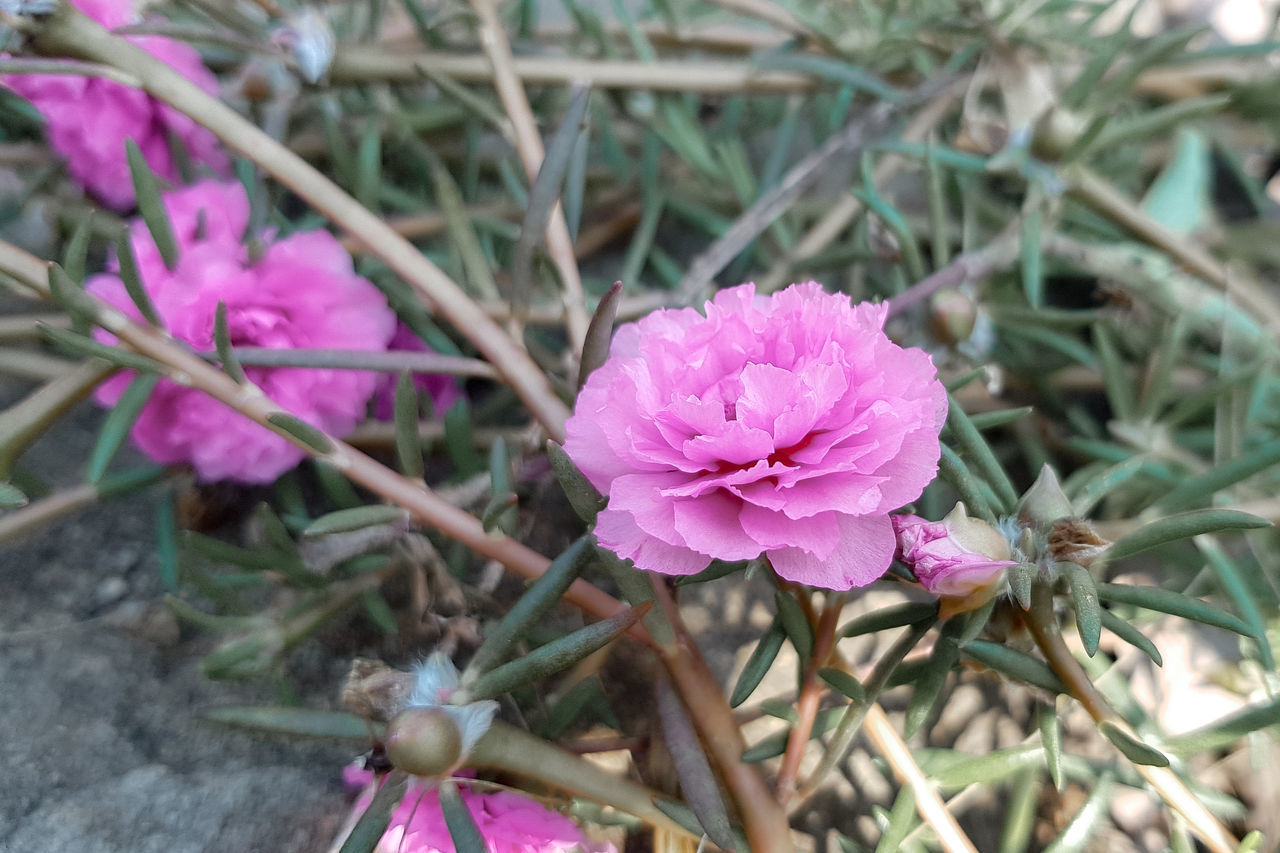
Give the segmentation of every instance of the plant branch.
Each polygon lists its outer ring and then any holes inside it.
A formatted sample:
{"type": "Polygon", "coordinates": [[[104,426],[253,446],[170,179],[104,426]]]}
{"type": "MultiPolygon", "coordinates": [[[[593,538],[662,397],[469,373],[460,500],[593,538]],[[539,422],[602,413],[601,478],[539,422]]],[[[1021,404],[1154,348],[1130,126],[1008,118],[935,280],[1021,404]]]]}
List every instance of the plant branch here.
{"type": "MultiPolygon", "coordinates": [[[[1126,735],[1141,743],[1141,738],[1110,705],[1073,656],[1063,640],[1053,608],[1053,590],[1047,583],[1037,583],[1032,590],[1031,608],[1025,619],[1027,626],[1050,667],[1098,724],[1105,722],[1115,726],[1126,735]]],[[[1189,826],[1213,853],[1234,853],[1240,844],[1170,768],[1135,764],[1135,768],[1170,807],[1185,818],[1189,826]]]]}
{"type": "MultiPolygon", "coordinates": [[[[576,82],[588,84],[594,89],[636,89],[656,91],[698,92],[710,94],[807,92],[820,88],[822,84],[807,75],[794,72],[761,70],[746,62],[713,62],[670,60],[654,63],[631,60],[591,60],[555,57],[523,56],[513,58],[512,71],[523,85],[564,86],[576,82]]],[[[494,78],[494,70],[485,56],[478,54],[458,54],[431,52],[389,52],[384,49],[353,46],[338,50],[328,76],[333,83],[366,83],[370,82],[419,83],[423,80],[423,68],[431,68],[461,83],[491,83],[494,78]]]]}
{"type": "MultiPolygon", "coordinates": [[[[471,0],[479,18],[479,34],[482,47],[492,67],[494,86],[513,126],[517,149],[531,186],[535,183],[545,157],[545,152],[534,115],[514,66],[514,58],[500,20],[494,0],[471,0]]],[[[555,201],[544,233],[548,253],[560,277],[570,349],[575,358],[581,350],[589,321],[585,306],[585,297],[573,246],[562,203],[555,201]]]]}
{"type": "MultiPolygon", "coordinates": [[[[122,313],[88,293],[81,292],[76,307],[134,351],[165,366],[169,379],[201,391],[303,448],[310,455],[333,466],[353,481],[388,501],[408,510],[416,521],[434,528],[529,579],[541,577],[551,561],[514,539],[484,530],[480,520],[439,497],[421,481],[406,478],[335,438],[326,435],[321,442],[308,442],[270,422],[273,415],[295,416],[278,406],[253,384],[239,384],[158,329],[133,323],[122,313]]],[[[30,294],[47,299],[51,296],[47,281],[49,264],[7,243],[0,242],[0,270],[26,287],[30,294]]],[[[564,599],[600,620],[615,615],[625,608],[619,601],[586,581],[577,580],[569,587],[564,599]]],[[[630,634],[644,642],[651,642],[643,630],[636,628],[630,634]]]]}
{"type": "Polygon", "coordinates": [[[675,633],[675,642],[661,645],[659,652],[690,713],[690,718],[698,729],[702,741],[737,805],[752,850],[762,853],[782,853],[794,850],[787,818],[757,769],[741,760],[745,745],[741,732],[725,697],[684,625],[678,609],[663,579],[655,579],[653,585],[656,597],[675,633]]]}
{"type": "Polygon", "coordinates": [[[210,129],[229,147],[239,152],[294,191],[334,223],[363,241],[375,255],[410,284],[428,304],[438,309],[495,366],[525,403],[533,417],[557,440],[563,440],[568,409],[553,392],[546,376],[518,346],[445,274],[411,244],[302,159],[165,64],[121,38],[112,35],[67,4],[60,4],[58,12],[44,20],[32,39],[33,46],[42,53],[77,57],[110,65],[138,78],[146,92],[210,129]]]}
{"type": "MultiPolygon", "coordinates": [[[[405,371],[426,374],[444,374],[476,378],[497,379],[498,375],[490,364],[479,360],[428,352],[319,349],[283,349],[252,347],[236,347],[234,351],[238,361],[245,366],[318,368],[396,372],[405,371]]],[[[202,359],[216,363],[218,357],[216,352],[197,352],[202,359]]]]}
{"type": "Polygon", "coordinates": [[[776,797],[785,805],[794,795],[802,757],[811,735],[825,687],[818,677],[818,670],[825,666],[835,645],[835,636],[838,622],[845,600],[843,592],[830,595],[815,627],[815,641],[810,660],[805,663],[804,675],[796,707],[797,719],[791,730],[775,784],[776,797]]]}
{"type": "Polygon", "coordinates": [[[989,276],[995,272],[1006,268],[1017,259],[1020,240],[1020,220],[1014,220],[983,248],[956,256],[947,266],[937,270],[888,300],[888,314],[892,317],[926,300],[939,290],[956,287],[968,281],[975,281],[989,276]]]}
{"type": "Polygon", "coordinates": [[[60,375],[52,379],[19,402],[0,412],[0,481],[7,479],[14,463],[24,450],[44,433],[51,424],[89,394],[88,393],[116,369],[111,365],[98,359],[89,359],[69,369],[63,368],[60,375]]]}

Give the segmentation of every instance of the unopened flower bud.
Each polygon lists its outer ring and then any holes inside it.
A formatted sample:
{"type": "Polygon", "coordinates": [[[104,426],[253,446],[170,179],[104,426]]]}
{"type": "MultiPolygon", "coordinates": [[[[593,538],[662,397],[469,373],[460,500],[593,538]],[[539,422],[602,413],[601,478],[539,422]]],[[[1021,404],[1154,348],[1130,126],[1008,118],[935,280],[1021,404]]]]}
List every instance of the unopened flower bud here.
{"type": "Polygon", "coordinates": [[[273,34],[272,41],[290,51],[296,62],[300,76],[309,83],[315,84],[323,78],[332,63],[336,48],[335,36],[326,17],[318,10],[308,7],[296,15],[273,34]]]}
{"type": "Polygon", "coordinates": [[[1010,544],[1002,533],[982,520],[968,517],[963,502],[958,504],[941,522],[933,522],[911,515],[892,516],[898,547],[898,558],[911,569],[924,588],[938,595],[962,600],[958,606],[951,606],[951,612],[960,612],[981,606],[995,593],[995,586],[1008,567],[1015,565],[1010,544]]]}
{"type": "Polygon", "coordinates": [[[950,345],[955,345],[968,340],[974,331],[977,320],[977,306],[971,296],[957,289],[952,288],[939,291],[930,300],[930,313],[929,317],[930,329],[939,340],[950,345]]]}
{"type": "Polygon", "coordinates": [[[434,776],[450,772],[462,758],[462,732],[451,714],[439,708],[410,707],[396,715],[389,723],[384,738],[385,751],[392,764],[399,769],[418,776],[434,776]]]}
{"type": "Polygon", "coordinates": [[[1052,468],[1046,464],[1033,484],[1022,497],[1018,507],[1018,518],[1023,524],[1040,529],[1047,528],[1059,519],[1074,516],[1074,510],[1069,500],[1063,491],[1056,475],[1052,468]]]}

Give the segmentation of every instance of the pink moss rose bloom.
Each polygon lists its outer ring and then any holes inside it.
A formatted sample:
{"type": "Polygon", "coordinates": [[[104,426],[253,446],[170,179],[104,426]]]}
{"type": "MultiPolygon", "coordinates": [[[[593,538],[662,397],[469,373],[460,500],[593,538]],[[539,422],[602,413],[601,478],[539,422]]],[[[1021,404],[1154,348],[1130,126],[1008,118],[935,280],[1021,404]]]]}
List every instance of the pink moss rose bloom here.
{"type": "Polygon", "coordinates": [[[931,522],[914,515],[895,515],[892,520],[898,539],[898,557],[915,575],[925,589],[940,596],[972,599],[979,606],[989,600],[996,584],[1003,576],[1006,569],[1017,564],[1011,558],[1011,545],[999,531],[981,520],[969,518],[963,503],[959,503],[941,522],[931,522]]]}
{"type": "MultiPolygon", "coordinates": [[[[464,785],[459,788],[462,799],[486,843],[489,853],[616,853],[616,848],[608,842],[593,843],[574,822],[531,799],[509,791],[477,792],[464,785]]],[[[388,827],[375,849],[375,853],[455,853],[455,848],[443,816],[438,789],[417,779],[412,779],[403,798],[393,813],[388,827]]],[[[349,767],[344,776],[348,783],[367,784],[372,774],[349,767]]],[[[360,813],[369,806],[373,792],[369,789],[357,803],[356,808],[360,813]]]]}
{"type": "Polygon", "coordinates": [[[848,296],[827,294],[813,281],[764,297],[750,283],[719,292],[702,315],[693,309],[663,310],[617,330],[609,360],[589,377],[567,426],[566,451],[594,486],[609,497],[608,507],[599,514],[595,532],[600,543],[647,571],[686,576],[706,568],[713,558],[736,562],[766,554],[776,572],[787,580],[836,590],[869,584],[883,574],[892,560],[896,540],[888,513],[917,498],[935,475],[947,402],[930,357],[921,350],[900,348],[883,333],[887,305],[851,304],[848,296]]]}
{"type": "MultiPolygon", "coordinates": [[[[133,207],[136,200],[125,153],[125,139],[134,139],[153,172],[174,181],[179,175],[170,147],[171,134],[185,147],[192,161],[206,166],[221,175],[227,174],[229,161],[213,134],[179,112],[136,89],[108,80],[80,75],[37,74],[4,76],[3,84],[33,104],[45,118],[47,135],[54,149],[66,159],[71,176],[107,206],[122,211],[133,207]]],[[[131,36],[127,39],[164,62],[214,97],[218,94],[218,79],[205,67],[197,51],[186,44],[158,36],[131,36]]],[[[72,0],[72,5],[105,27],[114,28],[139,22],[132,0],[72,0]]]]}
{"type": "MultiPolygon", "coordinates": [[[[165,194],[164,203],[179,246],[180,257],[173,271],[166,268],[143,222],[131,224],[131,241],[142,281],[169,333],[197,350],[212,351],[214,320],[218,302],[225,302],[231,342],[238,346],[274,348],[327,348],[384,351],[397,322],[380,291],[353,270],[351,256],[327,231],[301,232],[267,244],[255,261],[241,242],[249,217],[249,203],[242,186],[210,181],[165,194]]],[[[161,379],[134,425],[132,438],[147,455],[164,464],[190,463],[203,481],[228,479],[246,483],[269,483],[303,459],[303,450],[198,391],[161,379]]],[[[378,380],[377,374],[350,370],[245,367],[247,377],[280,406],[327,432],[339,435],[349,432],[363,417],[378,380]]],[[[110,272],[91,277],[86,288],[134,319],[142,320],[118,274],[118,262],[112,261],[110,272]]],[[[100,387],[95,397],[101,405],[114,406],[133,377],[132,372],[115,376],[100,387]]],[[[114,337],[98,331],[99,340],[112,343],[114,337]]]]}

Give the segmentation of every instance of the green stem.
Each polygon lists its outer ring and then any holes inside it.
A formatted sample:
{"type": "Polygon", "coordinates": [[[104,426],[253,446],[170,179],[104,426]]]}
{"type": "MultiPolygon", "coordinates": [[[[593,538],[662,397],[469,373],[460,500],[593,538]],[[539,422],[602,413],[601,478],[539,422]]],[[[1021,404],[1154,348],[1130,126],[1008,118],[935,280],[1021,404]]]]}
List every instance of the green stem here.
{"type": "Polygon", "coordinates": [[[473,749],[467,760],[468,765],[503,770],[531,778],[579,796],[615,807],[652,825],[694,840],[688,831],[674,822],[654,805],[654,798],[664,795],[617,775],[528,733],[498,721],[494,723],[473,749]]]}

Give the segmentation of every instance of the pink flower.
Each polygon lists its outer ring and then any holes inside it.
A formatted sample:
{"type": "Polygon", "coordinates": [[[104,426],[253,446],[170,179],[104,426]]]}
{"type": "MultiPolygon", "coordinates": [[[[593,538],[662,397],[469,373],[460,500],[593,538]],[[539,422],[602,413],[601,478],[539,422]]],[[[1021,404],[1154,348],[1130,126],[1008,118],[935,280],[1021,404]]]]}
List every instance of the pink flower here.
{"type": "MultiPolygon", "coordinates": [[[[229,333],[233,345],[272,348],[322,348],[384,350],[394,331],[395,317],[377,288],[354,272],[350,256],[327,231],[301,232],[267,245],[255,262],[240,240],[248,221],[249,203],[241,185],[207,182],[166,194],[163,199],[181,252],[175,269],[167,270],[143,222],[131,224],[131,240],[143,284],[170,334],[200,351],[214,349],[213,328],[218,301],[226,302],[229,333]]],[[[247,483],[268,483],[299,462],[305,453],[292,443],[236,413],[202,393],[162,379],[138,418],[131,434],[141,450],[164,464],[190,463],[202,481],[229,479],[247,483]]],[[[346,434],[361,420],[378,381],[376,374],[347,370],[246,367],[247,377],[283,408],[332,434],[346,434]]],[[[86,288],[133,318],[142,320],[118,275],[118,262],[112,261],[111,272],[91,277],[86,288]]],[[[100,405],[114,406],[133,376],[122,373],[102,385],[95,396],[100,405]]],[[[99,339],[111,343],[112,336],[99,332],[99,339]]]]}
{"type": "MultiPolygon", "coordinates": [[[[455,405],[463,397],[457,381],[453,376],[441,374],[414,374],[414,384],[420,395],[425,392],[430,397],[435,414],[441,415],[455,405]]],[[[400,323],[387,348],[391,351],[424,352],[435,352],[408,327],[400,323]]],[[[394,398],[396,377],[392,375],[384,378],[379,387],[375,401],[375,417],[381,420],[392,420],[394,413],[394,398]]]]}
{"type": "Polygon", "coordinates": [[[863,303],[852,307],[847,296],[828,294],[812,281],[763,298],[748,284],[722,291],[706,307],[706,317],[691,309],[659,311],[616,332],[609,360],[589,377],[567,426],[566,451],[596,488],[608,495],[609,506],[599,514],[595,532],[599,542],[646,571],[686,576],[706,568],[713,558],[734,561],[767,555],[778,575],[795,582],[836,589],[870,584],[888,568],[895,548],[889,512],[915,499],[936,474],[946,397],[928,354],[894,345],[882,331],[888,307],[863,303]]]}
{"type": "Polygon", "coordinates": [[[1008,567],[1015,565],[1008,540],[998,530],[981,520],[968,518],[963,502],[958,504],[941,522],[931,522],[913,515],[896,515],[891,518],[898,540],[898,558],[912,571],[925,589],[940,596],[955,597],[974,597],[979,605],[990,599],[995,585],[1008,567]]]}
{"type": "MultiPolygon", "coordinates": [[[[8,75],[2,80],[10,89],[33,103],[46,119],[46,131],[53,148],[66,158],[71,176],[109,207],[124,211],[135,205],[134,191],[125,154],[125,139],[133,138],[154,172],[173,181],[179,177],[170,146],[170,135],[185,147],[192,161],[206,166],[221,175],[227,174],[229,161],[214,135],[181,113],[138,90],[105,79],[75,75],[8,75]]],[[[187,44],[156,36],[131,36],[127,39],[166,63],[211,95],[218,95],[218,80],[203,64],[199,54],[187,44]]],[[[130,0],[72,0],[73,5],[105,27],[114,28],[139,21],[130,0]]]]}
{"type": "MultiPolygon", "coordinates": [[[[489,853],[616,853],[616,848],[608,842],[593,843],[573,821],[524,796],[508,791],[476,792],[464,786],[459,789],[464,803],[486,843],[489,853]]],[[[402,800],[393,813],[388,828],[375,849],[376,853],[454,853],[455,848],[444,819],[437,787],[412,779],[402,800]]],[[[343,774],[348,783],[367,783],[372,774],[350,769],[343,774]]],[[[369,790],[355,805],[360,813],[369,806],[373,791],[369,790]]]]}

